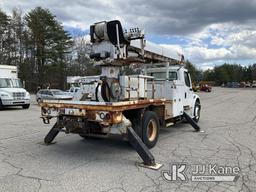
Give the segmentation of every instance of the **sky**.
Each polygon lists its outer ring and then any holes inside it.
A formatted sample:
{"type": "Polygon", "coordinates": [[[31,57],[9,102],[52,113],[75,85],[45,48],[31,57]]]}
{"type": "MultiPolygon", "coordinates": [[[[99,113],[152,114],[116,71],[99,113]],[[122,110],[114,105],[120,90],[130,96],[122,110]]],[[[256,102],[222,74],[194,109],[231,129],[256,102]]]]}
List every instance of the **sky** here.
{"type": "Polygon", "coordinates": [[[119,19],[125,28],[138,27],[145,30],[147,40],[159,44],[167,49],[176,50],[183,53],[186,59],[188,59],[199,68],[206,69],[225,63],[235,63],[245,65],[256,63],[256,0],[213,0],[209,1],[205,0],[124,0],[50,0],[35,0],[31,1],[25,0],[0,0],[0,8],[9,15],[14,7],[19,8],[25,13],[38,6],[49,9],[65,27],[65,29],[76,35],[86,35],[90,25],[98,21],[119,19]]]}

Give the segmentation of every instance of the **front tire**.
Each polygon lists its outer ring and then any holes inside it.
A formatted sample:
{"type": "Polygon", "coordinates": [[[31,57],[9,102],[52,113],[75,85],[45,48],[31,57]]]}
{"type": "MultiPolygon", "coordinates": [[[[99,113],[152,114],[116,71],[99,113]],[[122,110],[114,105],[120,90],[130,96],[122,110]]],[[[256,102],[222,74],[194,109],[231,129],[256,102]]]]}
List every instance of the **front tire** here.
{"type": "Polygon", "coordinates": [[[26,104],[21,107],[24,109],[28,109],[30,106],[30,104],[26,104]]]}
{"type": "Polygon", "coordinates": [[[199,101],[198,100],[195,102],[194,111],[194,116],[193,120],[196,122],[199,122],[200,116],[201,106],[199,101]]]}
{"type": "Polygon", "coordinates": [[[3,108],[2,102],[0,98],[0,110],[4,109],[3,108]]]}
{"type": "Polygon", "coordinates": [[[156,144],[158,140],[159,133],[159,129],[160,127],[158,118],[155,112],[150,111],[146,111],[143,116],[142,121],[142,140],[147,147],[149,148],[153,148],[156,144]]]}

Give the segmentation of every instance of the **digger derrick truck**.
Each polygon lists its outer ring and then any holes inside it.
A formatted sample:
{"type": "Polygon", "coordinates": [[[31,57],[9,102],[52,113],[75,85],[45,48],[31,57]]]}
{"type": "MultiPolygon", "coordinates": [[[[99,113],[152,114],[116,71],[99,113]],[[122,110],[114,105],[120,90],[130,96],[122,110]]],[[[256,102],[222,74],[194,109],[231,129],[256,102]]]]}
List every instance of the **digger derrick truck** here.
{"type": "Polygon", "coordinates": [[[95,60],[96,64],[100,66],[101,70],[101,75],[84,77],[79,80],[81,86],[79,91],[75,94],[73,100],[69,101],[59,100],[56,101],[44,100],[40,103],[41,107],[41,117],[44,123],[48,124],[52,118],[58,119],[44,139],[45,144],[50,144],[61,130],[67,133],[75,133],[84,138],[95,136],[105,136],[118,134],[127,139],[135,149],[143,160],[142,165],[157,169],[162,165],[156,163],[153,156],[148,149],[154,147],[158,141],[159,129],[168,127],[185,119],[199,132],[200,128],[197,124],[199,120],[201,107],[199,97],[193,92],[190,76],[183,64],[184,59],[183,55],[166,50],[145,40],[144,32],[137,28],[124,31],[118,19],[113,21],[96,23],[90,26],[91,48],[90,58],[95,60]],[[136,64],[141,65],[140,74],[126,75],[123,69],[126,65],[136,64]]]}

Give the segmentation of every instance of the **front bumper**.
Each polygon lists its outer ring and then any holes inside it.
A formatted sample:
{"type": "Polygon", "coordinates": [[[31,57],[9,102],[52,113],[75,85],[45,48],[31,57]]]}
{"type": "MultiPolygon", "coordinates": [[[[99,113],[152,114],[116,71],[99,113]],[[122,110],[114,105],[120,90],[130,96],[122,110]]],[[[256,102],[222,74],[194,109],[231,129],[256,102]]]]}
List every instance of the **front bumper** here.
{"type": "Polygon", "coordinates": [[[2,105],[5,106],[20,106],[28,104],[30,104],[30,99],[2,99],[2,105]]]}

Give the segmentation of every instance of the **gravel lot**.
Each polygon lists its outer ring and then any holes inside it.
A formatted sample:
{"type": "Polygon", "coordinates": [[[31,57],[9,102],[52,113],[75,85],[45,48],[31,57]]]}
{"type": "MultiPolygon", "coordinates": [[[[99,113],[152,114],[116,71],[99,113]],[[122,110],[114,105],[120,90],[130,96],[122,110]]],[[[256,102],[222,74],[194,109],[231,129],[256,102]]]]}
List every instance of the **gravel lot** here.
{"type": "Polygon", "coordinates": [[[116,139],[85,140],[76,135],[59,134],[55,144],[47,146],[41,144],[50,127],[42,123],[40,117],[40,108],[34,103],[28,111],[17,108],[7,109],[0,111],[0,191],[43,191],[47,192],[66,191],[128,191],[132,192],[141,191],[256,191],[256,89],[238,89],[214,88],[212,93],[200,93],[202,108],[201,120],[199,124],[205,133],[195,133],[189,124],[182,123],[166,129],[161,130],[159,141],[156,147],[151,150],[158,162],[165,164],[160,170],[156,171],[139,167],[134,163],[141,161],[137,154],[126,142],[116,139]],[[239,166],[241,170],[237,182],[166,182],[161,175],[161,170],[169,170],[169,164],[174,162],[185,162],[190,166],[197,164],[213,164],[233,166],[239,166]]]}

